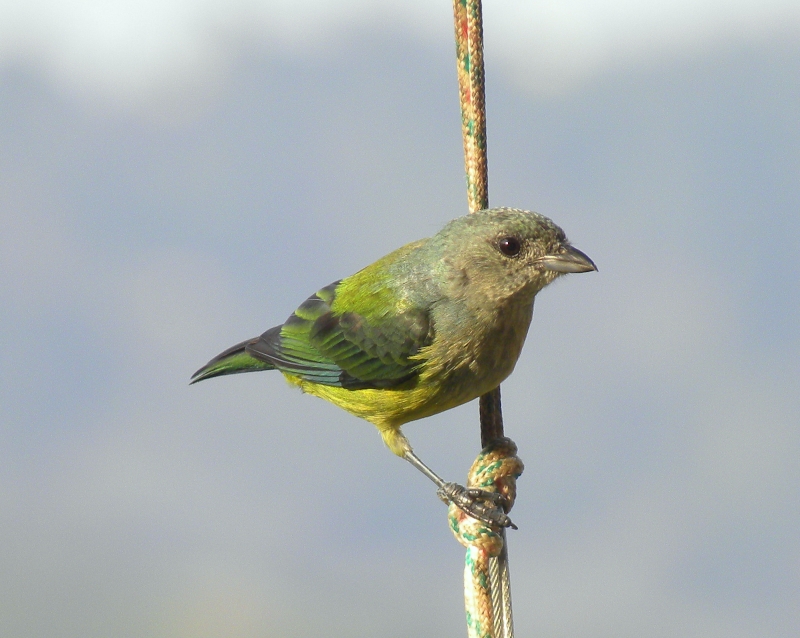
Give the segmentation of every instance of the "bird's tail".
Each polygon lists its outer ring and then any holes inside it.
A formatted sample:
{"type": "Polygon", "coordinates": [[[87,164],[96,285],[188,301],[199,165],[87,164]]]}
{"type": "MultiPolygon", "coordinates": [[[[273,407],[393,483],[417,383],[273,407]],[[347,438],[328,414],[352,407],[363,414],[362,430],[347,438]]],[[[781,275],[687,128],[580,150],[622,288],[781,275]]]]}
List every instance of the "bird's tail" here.
{"type": "Polygon", "coordinates": [[[257,338],[244,341],[226,350],[215,357],[192,375],[190,384],[209,378],[225,375],[275,369],[273,365],[255,358],[246,352],[246,346],[258,340],[257,338]]]}

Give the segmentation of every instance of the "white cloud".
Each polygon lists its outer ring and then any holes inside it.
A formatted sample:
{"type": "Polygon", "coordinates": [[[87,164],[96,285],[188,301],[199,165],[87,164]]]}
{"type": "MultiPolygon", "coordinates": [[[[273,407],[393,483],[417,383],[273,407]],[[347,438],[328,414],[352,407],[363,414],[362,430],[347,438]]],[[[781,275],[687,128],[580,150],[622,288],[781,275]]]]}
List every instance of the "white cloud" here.
{"type": "Polygon", "coordinates": [[[611,66],[639,64],[658,58],[684,55],[726,39],[757,38],[777,30],[800,27],[800,4],[785,0],[722,2],[718,0],[681,0],[669,3],[658,3],[645,0],[555,0],[533,3],[521,0],[507,0],[493,17],[491,4],[483,10],[488,48],[495,40],[497,52],[518,80],[537,92],[556,92],[611,66]]]}
{"type": "MultiPolygon", "coordinates": [[[[323,56],[321,45],[334,48],[349,40],[342,31],[410,30],[436,42],[451,39],[450,4],[418,0],[398,8],[364,0],[351,0],[346,3],[317,0],[253,0],[189,2],[182,0],[147,2],[120,0],[112,2],[33,0],[0,3],[0,65],[20,60],[40,66],[52,79],[74,91],[95,91],[118,100],[148,100],[161,95],[212,89],[222,71],[248,42],[274,50],[305,50],[323,56]]],[[[560,91],[611,66],[638,63],[662,56],[680,55],[728,38],[757,37],[782,29],[797,29],[800,24],[800,5],[790,0],[740,0],[735,3],[714,0],[655,3],[644,0],[555,0],[533,3],[523,0],[486,2],[484,18],[489,53],[521,83],[537,91],[560,91]]]]}

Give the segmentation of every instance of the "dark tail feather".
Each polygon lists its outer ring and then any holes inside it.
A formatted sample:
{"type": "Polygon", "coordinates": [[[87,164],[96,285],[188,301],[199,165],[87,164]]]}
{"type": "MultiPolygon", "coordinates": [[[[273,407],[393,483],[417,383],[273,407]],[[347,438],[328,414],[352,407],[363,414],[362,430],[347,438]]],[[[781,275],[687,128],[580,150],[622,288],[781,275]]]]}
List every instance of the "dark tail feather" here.
{"type": "Polygon", "coordinates": [[[206,379],[218,376],[274,369],[273,365],[255,358],[246,353],[246,347],[259,339],[255,338],[244,341],[226,350],[215,357],[192,375],[190,384],[206,379]]]}

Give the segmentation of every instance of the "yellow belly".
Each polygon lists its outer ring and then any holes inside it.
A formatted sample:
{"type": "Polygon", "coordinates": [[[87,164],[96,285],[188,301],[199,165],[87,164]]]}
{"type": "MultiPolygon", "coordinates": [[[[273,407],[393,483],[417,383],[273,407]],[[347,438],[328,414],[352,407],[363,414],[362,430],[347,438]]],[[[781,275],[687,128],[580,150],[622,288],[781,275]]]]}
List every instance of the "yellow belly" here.
{"type": "Polygon", "coordinates": [[[400,457],[411,448],[399,429],[403,424],[442,412],[472,400],[498,386],[513,370],[523,345],[532,314],[532,302],[497,312],[495,321],[487,321],[470,327],[446,342],[438,339],[417,354],[420,363],[419,376],[393,388],[371,389],[351,389],[314,383],[284,372],[286,379],[309,394],[320,397],[349,412],[374,424],[379,430],[387,446],[400,457]]]}

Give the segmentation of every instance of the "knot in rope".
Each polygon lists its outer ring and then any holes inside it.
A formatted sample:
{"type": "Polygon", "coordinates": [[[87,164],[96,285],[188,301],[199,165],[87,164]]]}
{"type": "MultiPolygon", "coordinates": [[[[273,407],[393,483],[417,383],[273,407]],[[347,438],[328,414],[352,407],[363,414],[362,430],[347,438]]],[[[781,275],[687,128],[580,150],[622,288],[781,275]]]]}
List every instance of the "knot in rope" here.
{"type": "MultiPolygon", "coordinates": [[[[516,479],[523,473],[524,465],[517,455],[517,447],[511,439],[503,437],[491,441],[479,454],[470,469],[467,482],[467,487],[500,494],[506,512],[510,511],[516,496],[516,479]]],[[[448,512],[451,528],[457,540],[466,547],[476,546],[487,552],[489,556],[497,556],[502,549],[503,542],[499,533],[488,525],[471,517],[455,505],[451,504],[448,512]]]]}

